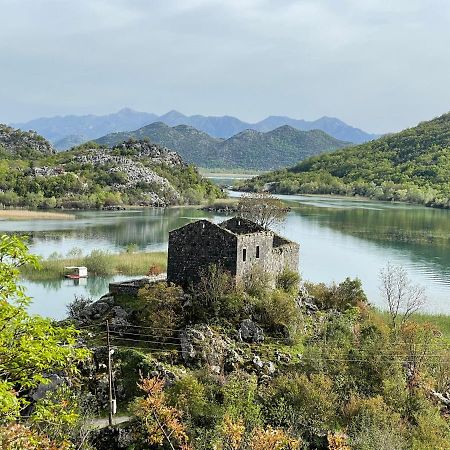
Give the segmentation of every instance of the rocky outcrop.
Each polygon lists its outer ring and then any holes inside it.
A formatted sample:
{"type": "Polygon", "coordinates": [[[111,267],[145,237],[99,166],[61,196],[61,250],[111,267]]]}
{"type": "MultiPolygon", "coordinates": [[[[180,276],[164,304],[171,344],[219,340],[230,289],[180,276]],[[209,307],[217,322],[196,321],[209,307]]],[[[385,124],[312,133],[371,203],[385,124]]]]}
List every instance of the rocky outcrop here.
{"type": "Polygon", "coordinates": [[[236,369],[244,363],[242,356],[235,348],[233,341],[224,336],[219,335],[219,334],[206,325],[195,325],[197,326],[188,327],[181,333],[180,338],[181,350],[183,359],[186,365],[190,367],[200,367],[205,366],[212,372],[218,374],[236,369]]]}
{"type": "Polygon", "coordinates": [[[118,152],[121,154],[131,154],[148,160],[153,164],[162,164],[170,166],[184,166],[186,165],[180,155],[176,152],[171,150],[166,147],[154,144],[147,140],[130,140],[117,145],[112,148],[113,153],[118,152]]]}
{"type": "Polygon", "coordinates": [[[170,204],[178,203],[180,199],[180,195],[168,180],[155,173],[152,169],[140,162],[128,157],[115,154],[108,150],[92,149],[84,152],[76,157],[77,162],[84,164],[90,164],[94,166],[106,166],[109,173],[114,174],[117,181],[110,185],[114,190],[125,191],[138,185],[145,183],[152,186],[152,190],[146,193],[150,205],[163,206],[167,203],[170,204]]]}
{"type": "Polygon", "coordinates": [[[14,156],[33,157],[40,157],[53,154],[55,151],[50,143],[40,135],[33,131],[23,131],[15,129],[5,125],[0,124],[0,148],[14,156]]]}
{"type": "Polygon", "coordinates": [[[246,342],[255,343],[260,343],[264,341],[264,333],[261,327],[260,327],[254,322],[250,319],[246,319],[241,322],[238,332],[239,340],[246,342]]]}

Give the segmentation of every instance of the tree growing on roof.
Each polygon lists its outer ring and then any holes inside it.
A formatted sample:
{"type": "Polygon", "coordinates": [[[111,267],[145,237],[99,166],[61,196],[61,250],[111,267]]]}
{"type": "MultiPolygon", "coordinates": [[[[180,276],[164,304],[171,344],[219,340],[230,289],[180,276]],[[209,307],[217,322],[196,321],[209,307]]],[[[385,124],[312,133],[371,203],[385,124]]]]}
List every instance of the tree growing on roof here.
{"type": "Polygon", "coordinates": [[[242,217],[252,221],[265,228],[267,228],[284,222],[289,211],[289,208],[279,199],[275,198],[272,194],[265,192],[258,193],[246,194],[241,197],[238,203],[238,207],[239,215],[242,217]]]}

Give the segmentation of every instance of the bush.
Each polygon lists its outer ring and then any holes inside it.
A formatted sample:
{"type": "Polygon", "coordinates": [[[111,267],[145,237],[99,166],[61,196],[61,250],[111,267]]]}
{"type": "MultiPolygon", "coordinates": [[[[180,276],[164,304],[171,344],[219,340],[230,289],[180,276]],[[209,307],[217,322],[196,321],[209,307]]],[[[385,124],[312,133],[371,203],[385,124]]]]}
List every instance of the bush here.
{"type": "Polygon", "coordinates": [[[362,303],[367,303],[367,298],[362,288],[361,282],[358,278],[354,279],[347,278],[338,285],[334,283],[328,286],[323,283],[316,284],[310,283],[307,284],[308,291],[315,299],[316,303],[321,310],[334,309],[340,311],[344,311],[350,308],[357,306],[362,303]]]}
{"type": "MultiPolygon", "coordinates": [[[[236,293],[236,289],[234,281],[230,274],[221,267],[212,263],[208,268],[202,271],[198,283],[190,287],[191,299],[192,306],[190,313],[192,321],[207,321],[224,318],[223,312],[228,308],[227,302],[229,298],[236,304],[237,297],[232,295],[236,293]]],[[[241,306],[237,305],[238,309],[241,306]]]]}
{"type": "Polygon", "coordinates": [[[74,299],[71,303],[67,305],[67,312],[68,318],[77,321],[81,321],[85,320],[85,314],[86,308],[92,304],[93,302],[92,298],[88,297],[81,296],[75,295],[74,299]]]}
{"type": "Polygon", "coordinates": [[[314,374],[309,377],[295,372],[279,376],[275,379],[264,395],[264,399],[266,415],[271,426],[281,426],[286,429],[290,429],[297,436],[308,435],[310,442],[316,435],[324,435],[328,430],[333,429],[336,421],[338,403],[331,378],[323,374],[314,374]]]}
{"type": "Polygon", "coordinates": [[[245,274],[242,281],[242,285],[245,292],[254,297],[261,299],[270,291],[272,283],[272,279],[271,275],[259,266],[254,266],[250,271],[245,274]]]}
{"type": "Polygon", "coordinates": [[[261,299],[257,299],[254,305],[254,314],[258,321],[266,328],[271,331],[281,333],[288,338],[293,338],[299,330],[302,323],[302,319],[300,311],[297,305],[295,297],[288,293],[280,290],[275,290],[261,299]]]}
{"type": "Polygon", "coordinates": [[[285,267],[283,271],[279,274],[277,278],[276,283],[277,288],[289,293],[293,294],[297,293],[299,289],[300,277],[297,271],[293,271],[285,267]]]}
{"type": "Polygon", "coordinates": [[[180,287],[163,282],[149,284],[140,289],[138,293],[138,305],[135,312],[135,316],[136,321],[139,325],[156,329],[155,334],[159,336],[166,337],[172,336],[175,330],[179,329],[183,322],[183,313],[182,308],[184,297],[184,292],[180,287]]]}
{"type": "Polygon", "coordinates": [[[406,430],[399,414],[395,412],[385,404],[381,396],[364,399],[352,398],[346,407],[346,413],[349,419],[348,431],[352,448],[364,450],[377,450],[381,448],[388,450],[400,450],[408,448],[404,434],[406,430]]]}
{"type": "Polygon", "coordinates": [[[83,259],[83,265],[87,267],[88,272],[92,273],[96,275],[110,275],[114,273],[115,269],[113,260],[110,253],[105,251],[99,250],[94,250],[88,255],[83,259]]]}

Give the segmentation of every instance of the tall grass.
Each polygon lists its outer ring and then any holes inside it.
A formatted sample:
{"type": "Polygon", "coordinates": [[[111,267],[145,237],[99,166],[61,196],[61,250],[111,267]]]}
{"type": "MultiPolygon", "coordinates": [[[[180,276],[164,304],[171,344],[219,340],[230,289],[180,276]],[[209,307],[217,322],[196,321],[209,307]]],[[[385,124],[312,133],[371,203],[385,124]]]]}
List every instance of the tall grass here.
{"type": "Polygon", "coordinates": [[[63,258],[50,257],[41,261],[41,268],[37,270],[30,266],[25,266],[21,268],[22,276],[27,279],[37,281],[51,280],[60,278],[64,276],[64,267],[69,266],[86,266],[88,270],[88,275],[114,275],[118,274],[131,275],[138,275],[157,274],[165,271],[167,263],[167,253],[163,252],[138,252],[134,253],[128,252],[118,253],[112,253],[95,249],[88,255],[84,256],[80,255],[63,258]]]}
{"type": "MultiPolygon", "coordinates": [[[[441,332],[443,337],[450,342],[450,315],[439,313],[418,312],[412,315],[412,320],[418,323],[429,323],[433,325],[441,332]]],[[[388,311],[376,310],[378,314],[382,317],[384,321],[389,322],[390,320],[388,311]]]]}
{"type": "Polygon", "coordinates": [[[0,217],[5,219],[14,220],[49,219],[66,220],[75,219],[75,215],[71,214],[56,212],[40,211],[36,211],[21,209],[17,210],[11,209],[0,209],[0,217]]]}

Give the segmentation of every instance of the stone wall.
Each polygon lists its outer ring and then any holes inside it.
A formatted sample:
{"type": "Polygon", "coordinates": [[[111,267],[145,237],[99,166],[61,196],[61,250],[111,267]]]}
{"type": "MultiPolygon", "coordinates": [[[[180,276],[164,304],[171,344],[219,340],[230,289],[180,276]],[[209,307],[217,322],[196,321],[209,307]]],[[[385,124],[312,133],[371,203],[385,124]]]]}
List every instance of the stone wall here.
{"type": "Polygon", "coordinates": [[[232,274],[236,276],[236,263],[237,237],[232,233],[213,224],[206,220],[202,220],[190,224],[169,233],[169,243],[167,277],[168,281],[185,286],[192,282],[198,281],[202,272],[211,264],[219,265],[232,274]]]}
{"type": "Polygon", "coordinates": [[[117,282],[113,282],[109,284],[109,294],[113,295],[118,294],[128,295],[133,297],[137,296],[139,290],[147,284],[152,283],[159,281],[163,281],[166,279],[166,275],[167,274],[163,273],[159,275],[130,280],[123,281],[117,282]]]}
{"type": "Polygon", "coordinates": [[[299,260],[299,245],[293,242],[290,242],[283,245],[273,248],[273,257],[271,261],[271,265],[267,268],[271,272],[277,274],[281,273],[286,268],[292,271],[298,272],[299,260]]]}
{"type": "Polygon", "coordinates": [[[237,238],[238,242],[237,251],[237,271],[236,269],[237,280],[241,280],[247,274],[252,271],[254,267],[259,267],[263,270],[268,271],[271,264],[273,244],[273,233],[265,231],[256,233],[239,235],[237,238]],[[243,261],[244,248],[246,251],[246,261],[243,261]],[[256,257],[257,247],[259,247],[259,258],[256,257]]]}

